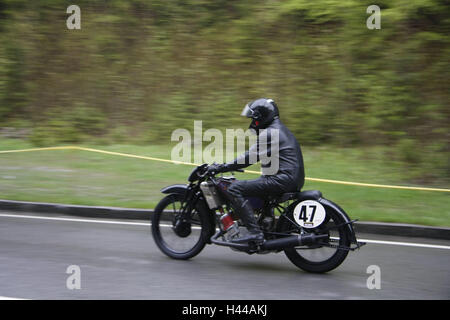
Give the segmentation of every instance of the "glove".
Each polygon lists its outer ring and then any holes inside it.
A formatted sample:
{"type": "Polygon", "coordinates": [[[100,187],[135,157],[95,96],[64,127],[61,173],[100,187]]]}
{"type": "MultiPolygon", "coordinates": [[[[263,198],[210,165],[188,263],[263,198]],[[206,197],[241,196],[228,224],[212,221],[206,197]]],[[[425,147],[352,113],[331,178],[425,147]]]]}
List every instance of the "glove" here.
{"type": "Polygon", "coordinates": [[[208,168],[208,173],[213,174],[221,173],[226,172],[226,165],[224,164],[220,164],[212,163],[208,168]]]}

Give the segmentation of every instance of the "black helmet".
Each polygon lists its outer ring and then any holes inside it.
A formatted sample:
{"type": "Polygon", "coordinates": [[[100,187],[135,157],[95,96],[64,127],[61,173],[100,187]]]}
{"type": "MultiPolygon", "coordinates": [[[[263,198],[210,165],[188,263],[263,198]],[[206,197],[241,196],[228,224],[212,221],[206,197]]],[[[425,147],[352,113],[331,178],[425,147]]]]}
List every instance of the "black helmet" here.
{"type": "Polygon", "coordinates": [[[267,127],[273,120],[279,117],[278,107],[272,99],[261,98],[247,104],[240,115],[245,116],[248,118],[252,118],[250,128],[255,129],[263,129],[267,127]]]}

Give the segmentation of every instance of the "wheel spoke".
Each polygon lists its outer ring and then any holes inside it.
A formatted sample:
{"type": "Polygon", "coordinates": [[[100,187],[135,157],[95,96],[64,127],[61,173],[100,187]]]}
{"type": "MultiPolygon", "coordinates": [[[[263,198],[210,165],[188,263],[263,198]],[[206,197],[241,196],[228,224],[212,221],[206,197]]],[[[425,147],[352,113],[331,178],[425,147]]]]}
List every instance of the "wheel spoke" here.
{"type": "MultiPolygon", "coordinates": [[[[304,259],[312,263],[321,263],[326,261],[332,258],[336,253],[339,249],[334,246],[328,245],[325,243],[318,244],[305,247],[300,247],[296,248],[296,253],[304,259]]],[[[325,230],[330,230],[335,224],[331,218],[326,225],[322,225],[318,231],[320,235],[320,229],[325,230]]],[[[334,237],[333,240],[330,238],[329,242],[333,241],[333,242],[337,241],[339,244],[339,237],[334,237]]],[[[339,230],[335,230],[333,231],[339,234],[339,230]]],[[[331,231],[327,231],[330,235],[331,231]]]]}
{"type": "Polygon", "coordinates": [[[158,228],[157,232],[162,244],[166,249],[175,254],[185,254],[191,251],[201,240],[201,229],[202,224],[199,217],[198,212],[194,211],[188,221],[180,221],[183,212],[179,209],[183,207],[182,202],[171,197],[171,201],[158,214],[160,215],[158,228]],[[172,221],[172,226],[170,227],[166,226],[164,221],[172,221]]]}

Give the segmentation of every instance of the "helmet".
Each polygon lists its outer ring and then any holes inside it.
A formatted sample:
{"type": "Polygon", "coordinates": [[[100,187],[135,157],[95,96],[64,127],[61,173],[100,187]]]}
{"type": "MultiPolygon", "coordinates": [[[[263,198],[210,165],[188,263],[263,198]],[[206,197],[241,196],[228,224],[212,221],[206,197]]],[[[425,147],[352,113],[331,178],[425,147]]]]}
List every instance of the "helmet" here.
{"type": "Polygon", "coordinates": [[[273,120],[279,117],[278,107],[272,99],[261,98],[247,104],[242,111],[241,115],[252,119],[250,126],[250,128],[255,129],[263,129],[267,127],[273,120]]]}

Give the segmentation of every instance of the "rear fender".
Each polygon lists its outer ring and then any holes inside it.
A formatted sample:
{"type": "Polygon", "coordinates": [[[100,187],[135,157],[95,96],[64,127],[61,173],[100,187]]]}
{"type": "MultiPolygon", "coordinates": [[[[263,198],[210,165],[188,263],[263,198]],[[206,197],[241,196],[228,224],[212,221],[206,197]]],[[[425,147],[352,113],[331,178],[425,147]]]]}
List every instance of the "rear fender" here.
{"type": "Polygon", "coordinates": [[[356,244],[357,242],[356,235],[352,224],[353,222],[352,221],[346,212],[339,206],[335,203],[329,200],[324,198],[320,198],[318,201],[327,209],[325,210],[331,210],[335,212],[342,219],[342,223],[345,223],[345,227],[347,231],[350,236],[351,242],[356,244]]]}
{"type": "Polygon", "coordinates": [[[293,212],[298,203],[307,200],[312,200],[317,201],[322,204],[327,212],[331,211],[335,212],[335,214],[339,216],[347,232],[352,243],[357,243],[356,235],[354,229],[352,225],[353,221],[349,217],[345,211],[335,203],[325,198],[321,197],[301,197],[296,201],[291,204],[287,209],[287,214],[292,217],[293,212]]]}

